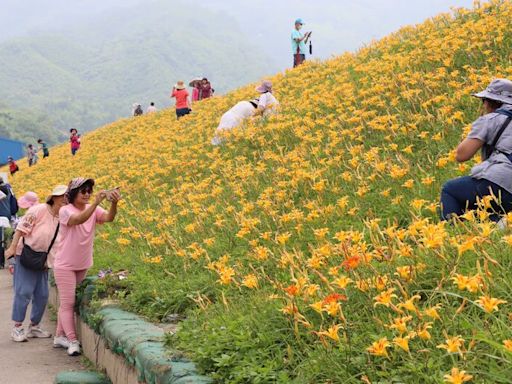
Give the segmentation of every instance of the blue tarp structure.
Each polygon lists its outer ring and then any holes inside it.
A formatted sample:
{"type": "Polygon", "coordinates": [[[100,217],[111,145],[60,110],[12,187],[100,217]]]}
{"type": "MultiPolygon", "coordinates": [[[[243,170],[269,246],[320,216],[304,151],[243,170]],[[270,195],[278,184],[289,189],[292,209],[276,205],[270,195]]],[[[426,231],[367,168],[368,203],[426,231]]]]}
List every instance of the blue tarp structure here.
{"type": "Polygon", "coordinates": [[[25,156],[25,150],[24,152],[25,144],[19,141],[3,138],[0,137],[0,164],[7,164],[7,156],[12,156],[16,160],[20,159],[25,156]]]}

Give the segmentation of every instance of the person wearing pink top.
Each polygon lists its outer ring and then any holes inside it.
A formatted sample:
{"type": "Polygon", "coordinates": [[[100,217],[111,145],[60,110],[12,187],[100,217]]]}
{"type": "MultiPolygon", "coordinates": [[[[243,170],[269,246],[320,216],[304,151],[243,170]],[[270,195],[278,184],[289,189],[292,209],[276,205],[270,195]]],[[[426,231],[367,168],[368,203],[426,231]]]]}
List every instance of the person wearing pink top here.
{"type": "Polygon", "coordinates": [[[7,259],[15,256],[16,262],[14,270],[14,296],[12,312],[12,318],[14,325],[11,334],[12,340],[18,342],[28,341],[28,338],[48,338],[52,335],[39,326],[47,304],[49,292],[48,285],[48,260],[56,247],[52,246],[59,230],[59,211],[67,202],[65,194],[67,186],[56,186],[45,204],[38,204],[37,194],[30,192],[26,194],[20,199],[20,207],[30,207],[17,225],[15,234],[10,246],[5,252],[7,259]],[[43,269],[34,269],[23,262],[21,255],[25,247],[29,247],[32,251],[45,253],[49,251],[46,265],[42,260],[43,269]],[[27,334],[23,327],[28,305],[32,301],[31,320],[27,334]]]}
{"type": "Polygon", "coordinates": [[[73,129],[70,129],[70,138],[71,152],[73,156],[75,155],[78,150],[79,150],[81,145],[80,136],[75,128],[71,128],[73,129]]]}
{"type": "Polygon", "coordinates": [[[200,84],[199,83],[195,83],[193,88],[192,91],[192,101],[195,102],[199,101],[200,88],[200,84]]]}
{"type": "Polygon", "coordinates": [[[67,193],[69,204],[62,207],[59,214],[60,230],[59,247],[55,256],[54,265],[54,273],[59,295],[60,306],[58,312],[58,318],[56,335],[54,339],[54,347],[66,347],[68,355],[75,356],[80,354],[80,346],[76,335],[74,313],[76,287],[85,278],[87,271],[93,264],[93,245],[96,225],[114,221],[117,213],[117,207],[120,196],[118,189],[110,191],[101,191],[96,195],[94,201],[90,203],[94,185],[94,179],[76,178],[70,182],[67,193]],[[112,203],[108,212],[99,206],[107,198],[112,203]]]}

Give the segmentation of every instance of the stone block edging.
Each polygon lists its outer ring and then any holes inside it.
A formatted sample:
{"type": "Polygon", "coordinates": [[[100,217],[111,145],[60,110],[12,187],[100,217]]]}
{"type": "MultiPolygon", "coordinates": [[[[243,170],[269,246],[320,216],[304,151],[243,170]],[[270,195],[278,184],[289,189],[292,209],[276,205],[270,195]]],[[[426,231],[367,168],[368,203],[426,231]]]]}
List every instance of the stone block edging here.
{"type": "MultiPolygon", "coordinates": [[[[213,380],[198,374],[195,365],[191,362],[180,357],[172,357],[167,354],[163,343],[164,331],[160,328],[145,321],[137,315],[130,313],[112,305],[108,305],[95,312],[95,318],[101,318],[97,333],[92,329],[81,316],[77,316],[77,332],[80,338],[84,355],[95,364],[98,369],[105,370],[113,384],[211,384],[213,380]]],[[[58,308],[57,288],[51,285],[49,302],[53,307],[58,308]]]]}

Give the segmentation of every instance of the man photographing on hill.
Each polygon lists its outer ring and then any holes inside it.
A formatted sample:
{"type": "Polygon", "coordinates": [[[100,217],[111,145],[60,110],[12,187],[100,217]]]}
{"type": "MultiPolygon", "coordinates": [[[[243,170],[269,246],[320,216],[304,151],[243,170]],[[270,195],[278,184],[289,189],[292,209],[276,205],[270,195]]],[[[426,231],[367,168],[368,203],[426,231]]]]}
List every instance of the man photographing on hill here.
{"type": "Polygon", "coordinates": [[[296,67],[304,62],[306,58],[307,49],[306,45],[309,40],[311,36],[312,32],[307,32],[304,34],[300,31],[304,25],[304,21],[300,18],[295,21],[295,28],[292,33],[291,37],[292,43],[292,48],[294,60],[294,67],[296,67]]]}

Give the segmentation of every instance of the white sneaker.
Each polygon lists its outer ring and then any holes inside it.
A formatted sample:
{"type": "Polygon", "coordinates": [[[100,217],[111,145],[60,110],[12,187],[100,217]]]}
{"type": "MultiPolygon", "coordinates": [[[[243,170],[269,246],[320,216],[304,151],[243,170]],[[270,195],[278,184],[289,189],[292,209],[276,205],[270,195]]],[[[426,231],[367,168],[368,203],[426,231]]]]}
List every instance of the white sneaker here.
{"type": "Polygon", "coordinates": [[[28,341],[28,340],[23,327],[18,327],[14,326],[11,333],[11,337],[13,341],[18,342],[24,342],[28,341]]]}
{"type": "Polygon", "coordinates": [[[57,336],[53,338],[53,347],[56,348],[69,348],[70,343],[66,336],[57,336]]]}
{"type": "Polygon", "coordinates": [[[69,346],[67,350],[67,354],[70,356],[77,356],[81,354],[80,345],[80,344],[77,339],[76,341],[71,341],[69,342],[69,346]]]}
{"type": "Polygon", "coordinates": [[[52,334],[44,330],[38,325],[36,326],[30,325],[28,329],[27,336],[29,338],[49,338],[53,335],[52,334]]]}

